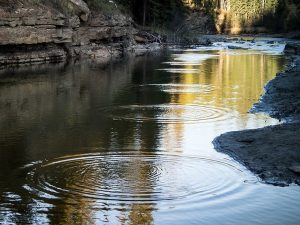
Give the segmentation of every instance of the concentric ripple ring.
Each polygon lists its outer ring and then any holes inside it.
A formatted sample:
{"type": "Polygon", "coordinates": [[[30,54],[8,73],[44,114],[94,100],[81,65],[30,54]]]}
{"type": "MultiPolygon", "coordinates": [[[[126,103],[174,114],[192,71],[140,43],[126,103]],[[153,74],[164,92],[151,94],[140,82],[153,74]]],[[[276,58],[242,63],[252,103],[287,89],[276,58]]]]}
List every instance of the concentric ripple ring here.
{"type": "Polygon", "coordinates": [[[154,121],[158,123],[202,123],[222,121],[233,115],[233,112],[227,109],[219,107],[215,107],[204,105],[189,104],[185,105],[177,104],[162,104],[158,105],[131,105],[115,106],[105,109],[104,112],[107,116],[111,117],[115,120],[123,120],[137,122],[141,122],[154,121]]]}
{"type": "Polygon", "coordinates": [[[87,202],[101,203],[105,202],[112,205],[129,204],[146,204],[181,201],[185,202],[190,201],[201,201],[210,200],[216,197],[221,198],[226,198],[226,196],[241,192],[243,181],[245,177],[244,173],[229,162],[225,160],[216,160],[208,158],[182,156],[176,155],[142,154],[129,154],[125,153],[111,154],[102,154],[92,154],[74,155],[34,164],[28,167],[29,171],[27,172],[25,189],[30,192],[37,198],[41,198],[45,201],[52,199],[83,199],[87,202]],[[226,172],[226,176],[222,175],[226,172]]]}

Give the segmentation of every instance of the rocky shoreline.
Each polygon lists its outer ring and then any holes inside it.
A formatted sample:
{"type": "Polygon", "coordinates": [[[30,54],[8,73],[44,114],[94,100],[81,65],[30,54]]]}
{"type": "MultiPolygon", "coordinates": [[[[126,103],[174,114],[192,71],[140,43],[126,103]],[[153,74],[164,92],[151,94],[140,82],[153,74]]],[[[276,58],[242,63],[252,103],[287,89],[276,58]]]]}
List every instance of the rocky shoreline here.
{"type": "Polygon", "coordinates": [[[251,110],[252,113],[259,112],[263,112],[267,114],[284,122],[279,125],[271,126],[259,129],[230,132],[221,135],[214,139],[213,143],[216,150],[227,154],[235,159],[261,178],[263,182],[279,186],[286,186],[292,184],[300,185],[300,105],[300,56],[296,55],[299,44],[288,44],[286,50],[289,53],[293,53],[290,56],[290,62],[285,71],[280,73],[272,80],[265,87],[266,92],[261,98],[259,103],[255,104],[251,110]]]}
{"type": "Polygon", "coordinates": [[[61,6],[67,7],[67,9],[58,11],[58,8],[55,8],[48,4],[35,3],[25,0],[15,0],[14,4],[6,3],[5,5],[11,7],[0,7],[0,68],[12,65],[31,64],[39,64],[51,62],[61,62],[73,58],[91,58],[98,62],[106,62],[112,59],[118,58],[127,53],[140,55],[161,48],[160,44],[157,40],[153,40],[140,35],[141,31],[135,28],[133,20],[129,17],[121,14],[107,15],[89,9],[87,4],[81,0],[64,0],[60,1],[61,6]],[[64,13],[65,10],[72,13],[64,13]]]}

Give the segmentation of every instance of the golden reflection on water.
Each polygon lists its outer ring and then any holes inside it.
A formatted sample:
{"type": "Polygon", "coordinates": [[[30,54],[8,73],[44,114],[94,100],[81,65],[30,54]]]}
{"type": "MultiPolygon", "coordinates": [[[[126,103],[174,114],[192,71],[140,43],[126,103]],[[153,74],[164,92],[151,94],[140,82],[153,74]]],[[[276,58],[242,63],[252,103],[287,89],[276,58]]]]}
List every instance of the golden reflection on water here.
{"type": "Polygon", "coordinates": [[[271,80],[283,67],[283,60],[278,60],[278,56],[274,56],[263,54],[244,54],[232,55],[225,51],[219,51],[219,57],[215,59],[208,59],[201,65],[198,66],[188,65],[183,66],[188,72],[188,70],[197,68],[199,72],[197,74],[193,73],[184,73],[175,82],[178,83],[187,85],[196,84],[209,85],[212,87],[212,91],[206,94],[200,93],[202,94],[183,92],[173,93],[171,98],[172,103],[189,104],[197,103],[210,104],[216,106],[226,106],[226,108],[234,109],[241,113],[246,113],[259,98],[263,92],[263,88],[267,81],[271,80]]]}
{"type": "MultiPolygon", "coordinates": [[[[268,125],[268,119],[270,124],[273,124],[275,120],[268,118],[259,120],[247,115],[254,103],[258,102],[260,97],[264,91],[264,87],[268,81],[272,79],[275,75],[283,69],[285,62],[283,56],[265,54],[258,52],[253,52],[241,50],[231,51],[222,50],[217,53],[211,53],[219,56],[214,58],[208,58],[197,66],[193,61],[190,66],[186,61],[182,67],[186,72],[174,77],[170,83],[179,84],[181,86],[174,86],[172,92],[169,92],[170,96],[170,102],[173,103],[187,105],[192,104],[223,108],[240,115],[236,120],[230,121],[225,126],[232,127],[228,130],[235,130],[259,127],[268,125]],[[190,88],[196,85],[198,92],[190,88]],[[197,73],[194,72],[190,73],[191,70],[197,70],[197,73]],[[208,91],[201,91],[208,87],[208,91]],[[261,123],[265,120],[266,124],[261,123]]],[[[191,134],[187,135],[186,124],[168,124],[162,133],[164,137],[162,143],[163,147],[169,151],[175,151],[179,149],[184,149],[188,146],[183,146],[182,137],[191,137],[191,134]]],[[[208,137],[210,142],[214,136],[218,133],[215,129],[211,130],[212,126],[205,128],[204,124],[198,132],[199,137],[193,136],[194,139],[199,139],[204,133],[208,137]]],[[[187,114],[186,110],[176,112],[178,117],[187,114]]],[[[202,141],[199,145],[208,141],[202,141]]],[[[227,132],[226,128],[223,132],[227,132]]],[[[189,54],[188,52],[183,54],[189,54]]],[[[194,133],[197,133],[196,129],[194,133]]]]}

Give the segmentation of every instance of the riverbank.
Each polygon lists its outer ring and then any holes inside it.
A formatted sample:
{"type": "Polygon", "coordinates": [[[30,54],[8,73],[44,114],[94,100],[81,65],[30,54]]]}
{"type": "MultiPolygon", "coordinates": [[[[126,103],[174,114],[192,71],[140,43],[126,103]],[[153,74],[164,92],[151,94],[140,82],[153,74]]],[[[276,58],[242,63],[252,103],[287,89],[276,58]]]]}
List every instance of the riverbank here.
{"type": "MultiPolygon", "coordinates": [[[[263,112],[284,122],[283,124],[252,130],[236,131],[223,134],[214,139],[213,143],[217,151],[225,153],[232,157],[248,168],[252,172],[260,177],[265,183],[281,186],[285,186],[291,184],[295,184],[300,185],[300,137],[299,139],[300,130],[300,57],[296,55],[291,55],[289,64],[284,71],[280,73],[265,86],[265,93],[261,98],[259,103],[255,104],[251,110],[252,113],[263,112]]],[[[286,49],[294,54],[298,52],[293,51],[299,47],[292,45],[286,49]]]]}

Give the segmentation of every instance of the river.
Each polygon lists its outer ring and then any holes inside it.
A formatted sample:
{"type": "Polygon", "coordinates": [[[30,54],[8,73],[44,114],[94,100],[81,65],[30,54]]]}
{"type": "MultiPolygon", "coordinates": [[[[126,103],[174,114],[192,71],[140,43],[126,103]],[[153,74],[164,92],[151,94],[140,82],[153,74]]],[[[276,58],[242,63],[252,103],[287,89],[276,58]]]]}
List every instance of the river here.
{"type": "Polygon", "coordinates": [[[141,57],[129,58],[104,66],[88,61],[7,69],[0,72],[0,223],[33,224],[195,224],[219,225],[234,224],[244,225],[265,224],[298,224],[300,220],[300,188],[295,185],[280,187],[265,184],[240,164],[226,155],[215,151],[211,142],[217,135],[230,131],[261,127],[280,123],[266,115],[247,113],[253,104],[258,101],[265,84],[284,68],[285,58],[282,52],[284,45],[273,41],[242,42],[234,41],[227,43],[217,43],[209,47],[173,48],[169,50],[141,57]]]}

